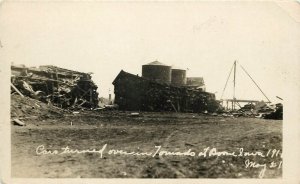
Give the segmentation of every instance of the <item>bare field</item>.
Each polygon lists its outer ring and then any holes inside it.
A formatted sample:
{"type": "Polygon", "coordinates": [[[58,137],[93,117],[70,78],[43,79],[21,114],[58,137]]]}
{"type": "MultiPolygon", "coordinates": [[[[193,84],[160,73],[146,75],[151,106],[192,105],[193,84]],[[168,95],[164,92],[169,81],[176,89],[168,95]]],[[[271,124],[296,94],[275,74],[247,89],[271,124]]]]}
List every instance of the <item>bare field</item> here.
{"type": "Polygon", "coordinates": [[[108,150],[115,149],[131,152],[149,152],[153,153],[157,150],[157,146],[162,146],[160,151],[185,152],[190,149],[196,153],[203,152],[205,148],[217,148],[218,151],[237,152],[242,148],[248,152],[261,152],[265,154],[272,149],[282,150],[282,120],[268,120],[249,118],[220,117],[187,113],[142,113],[137,117],[130,116],[130,112],[86,112],[75,115],[71,114],[61,118],[26,120],[27,126],[23,127],[12,125],[12,177],[55,178],[258,178],[263,168],[254,164],[267,164],[263,178],[280,178],[282,174],[282,169],[278,167],[281,160],[280,156],[274,157],[245,156],[241,157],[225,156],[212,156],[208,157],[167,155],[139,156],[119,154],[108,154],[108,150]],[[72,149],[85,150],[100,149],[107,143],[102,159],[98,153],[64,154],[36,154],[37,146],[43,145],[47,151],[62,150],[60,149],[67,146],[72,149]],[[245,163],[247,159],[256,163],[247,167],[245,163]],[[277,166],[270,167],[272,160],[277,166]]]}

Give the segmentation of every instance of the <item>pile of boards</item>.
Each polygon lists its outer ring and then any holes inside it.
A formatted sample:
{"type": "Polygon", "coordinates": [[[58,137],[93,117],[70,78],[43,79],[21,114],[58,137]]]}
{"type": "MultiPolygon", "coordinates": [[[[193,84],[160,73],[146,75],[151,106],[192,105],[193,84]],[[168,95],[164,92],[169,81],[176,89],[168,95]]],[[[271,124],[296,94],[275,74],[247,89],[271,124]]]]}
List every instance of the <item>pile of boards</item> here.
{"type": "Polygon", "coordinates": [[[164,111],[188,112],[202,112],[206,111],[213,112],[217,109],[219,105],[215,98],[214,94],[209,93],[198,90],[192,89],[185,87],[177,87],[169,85],[165,85],[158,83],[154,82],[150,82],[148,90],[145,94],[146,98],[144,100],[143,104],[143,109],[153,111],[157,110],[164,111]]]}
{"type": "Polygon", "coordinates": [[[281,120],[283,119],[283,105],[282,103],[272,104],[268,104],[262,101],[263,102],[252,103],[244,105],[244,106],[237,110],[233,111],[223,111],[222,114],[224,116],[230,116],[230,115],[234,116],[253,117],[268,119],[272,119],[281,120]]]}
{"type": "Polygon", "coordinates": [[[26,67],[23,65],[18,66],[11,66],[11,85],[12,93],[18,93],[22,96],[26,96],[61,108],[69,109],[98,108],[98,100],[97,85],[92,81],[91,77],[91,73],[84,73],[70,70],[49,65],[37,67],[26,67]]]}
{"type": "Polygon", "coordinates": [[[264,115],[263,118],[268,119],[273,119],[282,120],[283,118],[283,104],[279,103],[275,105],[275,108],[273,108],[273,111],[264,115]]]}

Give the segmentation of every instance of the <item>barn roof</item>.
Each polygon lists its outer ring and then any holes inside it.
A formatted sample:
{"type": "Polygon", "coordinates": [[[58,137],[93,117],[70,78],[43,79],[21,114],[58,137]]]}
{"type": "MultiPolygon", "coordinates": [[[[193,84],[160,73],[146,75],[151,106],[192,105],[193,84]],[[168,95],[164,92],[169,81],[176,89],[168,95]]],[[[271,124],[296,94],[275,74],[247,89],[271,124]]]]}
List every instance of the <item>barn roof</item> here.
{"type": "Polygon", "coordinates": [[[187,77],[187,86],[201,86],[205,85],[203,77],[187,77]]]}

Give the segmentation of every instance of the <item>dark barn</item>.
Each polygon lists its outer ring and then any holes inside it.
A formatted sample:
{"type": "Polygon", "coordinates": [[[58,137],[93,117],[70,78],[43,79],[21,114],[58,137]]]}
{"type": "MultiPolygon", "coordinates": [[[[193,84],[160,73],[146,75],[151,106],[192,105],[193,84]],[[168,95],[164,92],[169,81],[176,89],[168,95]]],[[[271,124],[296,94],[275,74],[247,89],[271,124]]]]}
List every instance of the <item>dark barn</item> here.
{"type": "Polygon", "coordinates": [[[186,87],[178,87],[155,81],[141,77],[125,72],[122,70],[118,75],[113,82],[114,87],[115,99],[115,103],[119,105],[119,110],[140,111],[165,111],[188,112],[205,112],[203,111],[213,112],[219,107],[219,103],[216,100],[214,94],[193,89],[186,87]]]}

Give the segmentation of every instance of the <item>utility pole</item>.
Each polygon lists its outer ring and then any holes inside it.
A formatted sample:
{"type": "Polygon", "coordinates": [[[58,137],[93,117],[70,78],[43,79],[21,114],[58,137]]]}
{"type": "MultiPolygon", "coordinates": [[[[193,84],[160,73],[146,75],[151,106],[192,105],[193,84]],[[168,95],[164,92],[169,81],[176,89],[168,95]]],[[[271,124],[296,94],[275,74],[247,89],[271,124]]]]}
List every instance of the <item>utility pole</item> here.
{"type": "MultiPolygon", "coordinates": [[[[225,84],[224,88],[222,92],[221,99],[223,102],[223,95],[227,86],[229,79],[231,76],[232,70],[234,74],[233,79],[233,99],[231,100],[225,100],[226,102],[226,107],[228,110],[228,103],[231,102],[231,110],[235,110],[236,104],[241,108],[239,101],[242,102],[248,102],[249,100],[244,101],[242,100],[237,100],[236,97],[236,64],[238,63],[242,69],[246,74],[252,81],[260,91],[265,97],[268,101],[268,103],[272,103],[271,102],[264,92],[262,90],[243,66],[241,66],[235,59],[234,63],[231,68],[225,84]]],[[[278,97],[276,98],[283,99],[279,97],[278,97]]],[[[229,105],[230,107],[230,103],[229,105]]]]}
{"type": "Polygon", "coordinates": [[[236,60],[234,63],[234,79],[233,84],[234,82],[233,89],[233,103],[232,101],[233,105],[232,103],[233,110],[235,110],[235,101],[236,97],[235,99],[235,93],[236,79],[236,60]]]}

